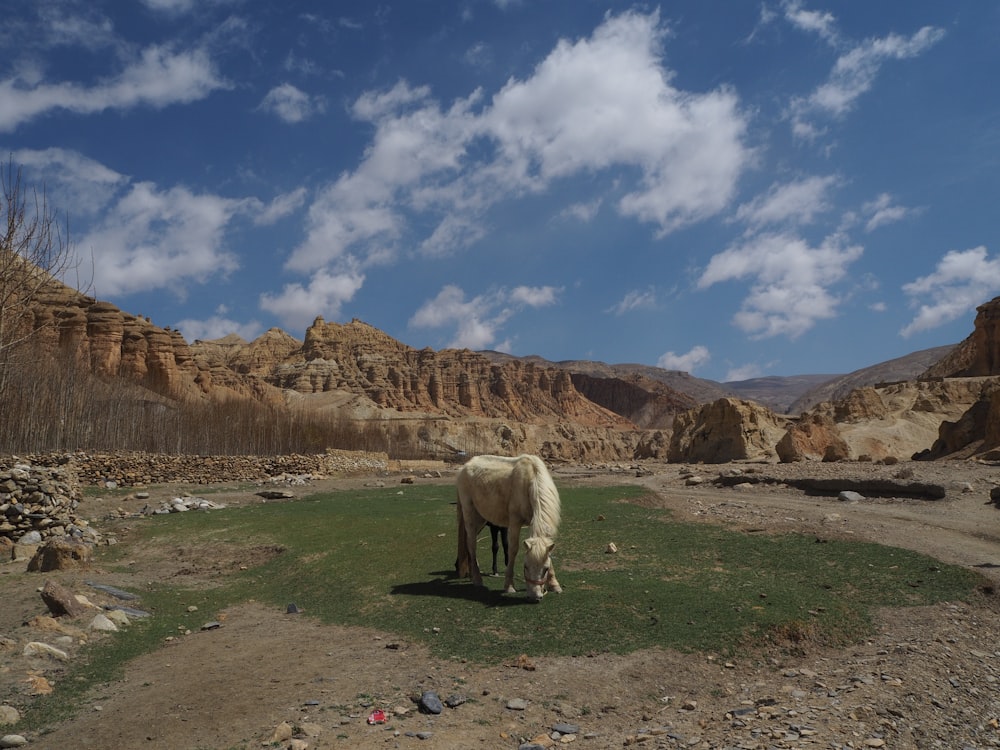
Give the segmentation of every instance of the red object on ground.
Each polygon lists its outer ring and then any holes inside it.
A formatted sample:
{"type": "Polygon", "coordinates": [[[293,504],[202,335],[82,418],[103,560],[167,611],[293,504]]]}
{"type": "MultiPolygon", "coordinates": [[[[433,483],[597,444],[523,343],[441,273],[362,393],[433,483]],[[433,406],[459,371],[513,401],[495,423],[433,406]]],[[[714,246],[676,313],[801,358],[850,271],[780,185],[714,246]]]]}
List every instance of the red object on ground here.
{"type": "Polygon", "coordinates": [[[379,709],[374,709],[371,713],[368,718],[367,722],[371,725],[376,724],[381,724],[386,722],[386,716],[383,710],[379,709]]]}

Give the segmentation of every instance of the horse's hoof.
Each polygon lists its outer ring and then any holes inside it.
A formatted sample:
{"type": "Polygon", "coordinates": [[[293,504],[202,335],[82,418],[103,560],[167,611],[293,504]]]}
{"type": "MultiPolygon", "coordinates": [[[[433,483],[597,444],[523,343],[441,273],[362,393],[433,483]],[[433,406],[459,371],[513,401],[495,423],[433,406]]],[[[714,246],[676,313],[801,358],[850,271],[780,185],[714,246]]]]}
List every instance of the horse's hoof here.
{"type": "Polygon", "coordinates": [[[516,593],[516,588],[512,586],[509,586],[504,589],[504,593],[511,594],[516,593]]]}
{"type": "Polygon", "coordinates": [[[559,594],[563,593],[563,588],[562,590],[561,586],[557,586],[548,590],[552,592],[559,594]]]}

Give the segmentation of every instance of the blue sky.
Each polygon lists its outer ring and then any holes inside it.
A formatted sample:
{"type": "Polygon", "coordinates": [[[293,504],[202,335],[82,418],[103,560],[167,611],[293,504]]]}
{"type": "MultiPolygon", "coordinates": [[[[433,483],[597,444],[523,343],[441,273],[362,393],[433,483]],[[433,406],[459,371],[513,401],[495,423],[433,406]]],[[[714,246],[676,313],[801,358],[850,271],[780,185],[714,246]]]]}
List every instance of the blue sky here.
{"type": "Polygon", "coordinates": [[[364,320],[413,347],[495,349],[521,356],[657,365],[724,382],[772,374],[843,373],[932,346],[959,342],[971,332],[976,307],[1000,293],[997,209],[1000,168],[999,5],[979,0],[882,2],[679,0],[657,4],[578,0],[265,1],[259,0],[6,0],[0,39],[0,146],[69,218],[73,246],[93,294],[195,341],[236,333],[250,340],[274,325],[301,339],[312,320],[364,320]]]}

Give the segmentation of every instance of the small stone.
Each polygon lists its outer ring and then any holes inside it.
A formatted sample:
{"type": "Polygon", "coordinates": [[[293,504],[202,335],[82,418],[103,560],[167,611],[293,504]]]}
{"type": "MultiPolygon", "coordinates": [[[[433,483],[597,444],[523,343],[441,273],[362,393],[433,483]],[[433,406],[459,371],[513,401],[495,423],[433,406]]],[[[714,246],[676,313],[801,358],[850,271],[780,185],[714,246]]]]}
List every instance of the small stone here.
{"type": "Polygon", "coordinates": [[[424,691],[421,695],[418,704],[420,710],[425,713],[440,714],[443,710],[443,705],[437,694],[433,691],[424,691]]]}
{"type": "Polygon", "coordinates": [[[0,726],[16,724],[20,719],[20,712],[12,706],[4,704],[0,704],[0,726]]]}
{"type": "Polygon", "coordinates": [[[467,702],[467,697],[464,695],[458,694],[454,694],[445,699],[445,704],[450,708],[455,708],[467,702]]]}
{"type": "Polygon", "coordinates": [[[1,736],[0,739],[0,748],[13,748],[22,747],[28,744],[28,740],[24,736],[13,734],[1,736]]]}
{"type": "Polygon", "coordinates": [[[518,711],[522,711],[526,709],[528,705],[528,701],[524,699],[519,698],[515,698],[507,701],[506,706],[507,709],[518,711]]]}
{"type": "Polygon", "coordinates": [[[30,642],[25,645],[23,652],[23,656],[47,656],[62,661],[67,661],[69,657],[67,653],[48,644],[41,642],[30,642]]]}
{"type": "Polygon", "coordinates": [[[552,731],[563,735],[574,734],[578,734],[580,730],[578,725],[566,723],[557,723],[551,726],[552,731]]]}
{"type": "Polygon", "coordinates": [[[286,742],[292,739],[294,733],[292,725],[288,722],[284,721],[275,728],[270,740],[271,743],[281,743],[286,742]]]}
{"type": "Polygon", "coordinates": [[[101,632],[118,632],[118,626],[104,614],[98,614],[93,618],[88,626],[90,630],[101,632]]]}
{"type": "Polygon", "coordinates": [[[865,497],[859,493],[848,490],[839,492],[838,496],[838,500],[845,502],[856,503],[865,500],[865,497]]]}

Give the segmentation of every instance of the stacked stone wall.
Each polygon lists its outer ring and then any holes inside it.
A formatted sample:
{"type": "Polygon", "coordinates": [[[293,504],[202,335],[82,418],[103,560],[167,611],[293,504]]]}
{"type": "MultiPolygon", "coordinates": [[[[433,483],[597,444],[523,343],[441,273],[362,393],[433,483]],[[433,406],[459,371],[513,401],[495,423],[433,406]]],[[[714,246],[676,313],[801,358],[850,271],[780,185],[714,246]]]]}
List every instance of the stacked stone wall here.
{"type": "Polygon", "coordinates": [[[385,471],[389,465],[388,456],[381,453],[330,450],[322,454],[294,454],[270,456],[201,456],[160,454],[137,452],[91,453],[80,452],[60,455],[36,455],[24,457],[25,462],[41,465],[69,464],[83,486],[128,487],[168,483],[210,484],[222,482],[255,482],[283,475],[337,476],[385,471]]]}
{"type": "Polygon", "coordinates": [[[78,480],[70,465],[34,465],[19,461],[0,462],[0,536],[16,541],[23,540],[27,543],[36,543],[52,537],[70,536],[83,538],[89,536],[91,532],[86,522],[76,517],[75,511],[82,496],[78,480]]]}
{"type": "Polygon", "coordinates": [[[129,487],[169,483],[210,484],[224,482],[259,482],[286,475],[319,477],[342,476],[382,472],[389,469],[387,454],[329,450],[324,454],[268,456],[184,456],[133,452],[50,454],[0,458],[0,537],[21,543],[37,543],[53,537],[70,536],[93,542],[94,531],[75,514],[84,486],[129,487]]]}

